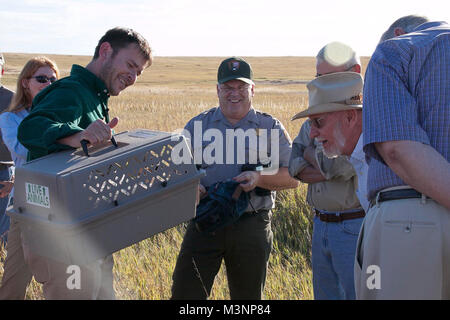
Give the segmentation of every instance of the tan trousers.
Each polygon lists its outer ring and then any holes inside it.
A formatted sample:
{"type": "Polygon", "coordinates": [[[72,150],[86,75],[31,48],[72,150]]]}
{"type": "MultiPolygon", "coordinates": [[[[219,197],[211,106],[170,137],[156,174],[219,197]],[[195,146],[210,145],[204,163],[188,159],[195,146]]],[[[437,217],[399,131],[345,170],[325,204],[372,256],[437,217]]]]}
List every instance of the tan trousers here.
{"type": "Polygon", "coordinates": [[[32,275],[25,261],[22,246],[20,228],[18,222],[11,218],[10,225],[10,229],[8,233],[7,252],[7,257],[4,264],[4,270],[0,290],[0,300],[24,300],[26,289],[32,278],[32,275]]]}
{"type": "Polygon", "coordinates": [[[26,286],[31,279],[31,275],[35,276],[35,280],[43,285],[43,293],[45,298],[50,300],[69,299],[85,300],[98,299],[115,299],[113,287],[113,276],[112,272],[114,261],[111,255],[87,265],[75,267],[34,254],[23,240],[21,236],[20,228],[15,220],[11,220],[7,250],[7,257],[5,263],[5,268],[0,291],[0,299],[23,299],[24,297],[26,286]]]}
{"type": "Polygon", "coordinates": [[[371,207],[365,218],[359,237],[355,261],[355,286],[357,299],[450,299],[450,212],[433,200],[411,199],[384,201],[371,207]]]}

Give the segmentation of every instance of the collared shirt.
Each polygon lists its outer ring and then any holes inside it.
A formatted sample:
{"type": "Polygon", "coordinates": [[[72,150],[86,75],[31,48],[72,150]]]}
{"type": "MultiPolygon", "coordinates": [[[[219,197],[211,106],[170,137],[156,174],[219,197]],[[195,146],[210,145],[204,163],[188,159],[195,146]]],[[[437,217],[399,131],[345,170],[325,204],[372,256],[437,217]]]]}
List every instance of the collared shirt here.
{"type": "MultiPolygon", "coordinates": [[[[273,166],[284,167],[288,166],[291,149],[291,141],[283,125],[278,120],[267,114],[257,111],[252,107],[246,116],[237,123],[233,125],[226,119],[219,107],[215,107],[196,116],[187,123],[185,128],[189,133],[195,163],[201,164],[201,168],[206,171],[206,175],[201,180],[201,184],[207,187],[219,181],[225,181],[239,175],[244,164],[266,164],[271,161],[273,166]],[[248,138],[243,138],[246,133],[248,138]],[[263,145],[265,141],[267,146],[263,145]]],[[[253,190],[249,195],[253,206],[248,211],[272,208],[274,206],[275,192],[271,192],[271,196],[257,196],[253,190]]]]}
{"type": "Polygon", "coordinates": [[[103,118],[107,105],[109,94],[103,81],[88,70],[78,65],[73,65],[70,76],[59,80],[44,89],[34,98],[32,108],[30,113],[21,123],[18,130],[18,139],[29,151],[28,156],[28,160],[35,159],[54,152],[72,148],[71,147],[55,142],[59,139],[72,135],[81,131],[94,121],[103,118]]]}
{"type": "Polygon", "coordinates": [[[303,158],[304,150],[313,142],[315,149],[315,157],[322,174],[327,180],[320,182],[308,184],[307,201],[312,207],[321,211],[334,212],[339,212],[361,208],[360,203],[356,194],[357,186],[357,179],[355,171],[352,165],[345,156],[341,156],[334,158],[327,158],[315,143],[315,140],[311,141],[310,136],[310,131],[311,127],[310,120],[306,120],[302,126],[297,137],[293,140],[292,151],[289,166],[289,172],[291,176],[295,178],[310,163],[303,158]]]}
{"type": "Polygon", "coordinates": [[[450,70],[450,29],[448,24],[444,22],[430,22],[418,26],[413,32],[383,42],[379,44],[371,59],[365,76],[363,120],[364,150],[369,158],[368,191],[369,199],[373,199],[379,190],[406,184],[386,165],[374,147],[374,143],[379,142],[399,140],[408,140],[420,142],[431,146],[450,162],[450,84],[449,80],[450,70]]]}
{"type": "MultiPolygon", "coordinates": [[[[0,112],[1,112],[7,109],[13,97],[14,93],[14,92],[10,90],[5,87],[0,85],[0,112]]],[[[8,163],[9,164],[12,160],[12,158],[9,152],[9,151],[0,136],[0,164],[8,163]]]]}
{"type": "Polygon", "coordinates": [[[17,140],[17,130],[19,125],[24,118],[30,113],[25,108],[17,112],[4,112],[0,114],[0,128],[3,140],[9,151],[11,155],[14,162],[14,167],[20,167],[26,162],[28,150],[17,140]]]}
{"type": "Polygon", "coordinates": [[[367,195],[367,185],[368,165],[365,159],[365,155],[363,149],[363,134],[361,134],[357,143],[354,150],[349,158],[350,162],[353,166],[357,175],[358,180],[357,187],[356,191],[355,191],[361,205],[367,213],[369,208],[369,203],[367,195]]]}

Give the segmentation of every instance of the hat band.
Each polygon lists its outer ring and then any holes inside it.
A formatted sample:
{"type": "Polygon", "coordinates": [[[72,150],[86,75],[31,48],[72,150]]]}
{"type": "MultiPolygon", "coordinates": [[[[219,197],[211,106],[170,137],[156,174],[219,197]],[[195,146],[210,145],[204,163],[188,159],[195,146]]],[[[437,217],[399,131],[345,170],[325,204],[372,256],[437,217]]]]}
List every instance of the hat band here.
{"type": "Polygon", "coordinates": [[[345,100],[329,102],[332,103],[348,105],[361,105],[362,103],[362,94],[359,94],[359,95],[351,97],[351,98],[345,100]]]}

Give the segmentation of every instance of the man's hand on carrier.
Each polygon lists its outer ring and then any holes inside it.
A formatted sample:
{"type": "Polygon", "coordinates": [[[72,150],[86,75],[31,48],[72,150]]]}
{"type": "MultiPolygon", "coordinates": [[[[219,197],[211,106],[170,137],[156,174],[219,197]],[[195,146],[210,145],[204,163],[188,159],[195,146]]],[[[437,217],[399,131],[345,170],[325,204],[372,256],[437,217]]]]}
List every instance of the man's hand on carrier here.
{"type": "Polygon", "coordinates": [[[119,119],[115,116],[109,123],[105,123],[103,120],[99,119],[90,124],[86,129],[81,132],[80,141],[84,139],[85,140],[89,141],[90,144],[93,145],[112,139],[112,131],[111,129],[115,127],[118,123],[119,119]]]}
{"type": "Polygon", "coordinates": [[[119,118],[115,117],[109,123],[105,123],[103,120],[99,119],[93,122],[85,129],[75,134],[58,140],[57,143],[68,145],[72,147],[77,148],[81,147],[81,141],[86,140],[92,145],[98,144],[111,139],[112,135],[112,129],[119,123],[119,118]]]}

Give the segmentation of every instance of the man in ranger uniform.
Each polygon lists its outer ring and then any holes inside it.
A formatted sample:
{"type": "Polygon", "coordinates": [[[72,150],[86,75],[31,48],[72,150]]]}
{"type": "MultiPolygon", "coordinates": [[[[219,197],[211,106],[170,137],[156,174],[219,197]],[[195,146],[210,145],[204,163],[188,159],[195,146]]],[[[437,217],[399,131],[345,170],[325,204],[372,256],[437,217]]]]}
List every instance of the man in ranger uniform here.
{"type": "MultiPolygon", "coordinates": [[[[271,219],[276,190],[296,187],[299,183],[289,176],[287,168],[291,150],[290,139],[281,123],[270,115],[258,111],[253,108],[252,101],[255,91],[251,67],[244,59],[233,57],[223,61],[219,66],[217,90],[219,106],[202,113],[188,122],[185,128],[186,134],[192,137],[194,158],[199,153],[205,155],[216,140],[227,142],[231,139],[238,140],[232,136],[242,130],[249,134],[259,138],[265,131],[278,142],[271,151],[272,172],[264,172],[255,170],[245,171],[244,166],[239,160],[239,150],[245,149],[246,164],[252,164],[251,158],[261,154],[249,138],[239,145],[235,144],[238,152],[233,152],[235,148],[226,148],[225,143],[215,149],[216,162],[203,158],[200,165],[206,172],[206,176],[201,179],[200,193],[204,194],[207,187],[222,181],[232,180],[238,182],[244,191],[249,193],[250,203],[245,212],[238,220],[213,232],[202,232],[197,229],[194,221],[189,224],[179,254],[173,277],[172,299],[205,299],[209,296],[214,280],[223,259],[225,262],[231,299],[261,299],[264,287],[269,256],[272,248],[273,235],[271,228],[271,219]],[[221,136],[212,142],[203,142],[199,147],[195,143],[203,131],[206,137],[209,133],[221,136]],[[265,192],[257,192],[258,188],[266,189],[265,192]]],[[[264,160],[258,157],[258,162],[264,160]]]]}

